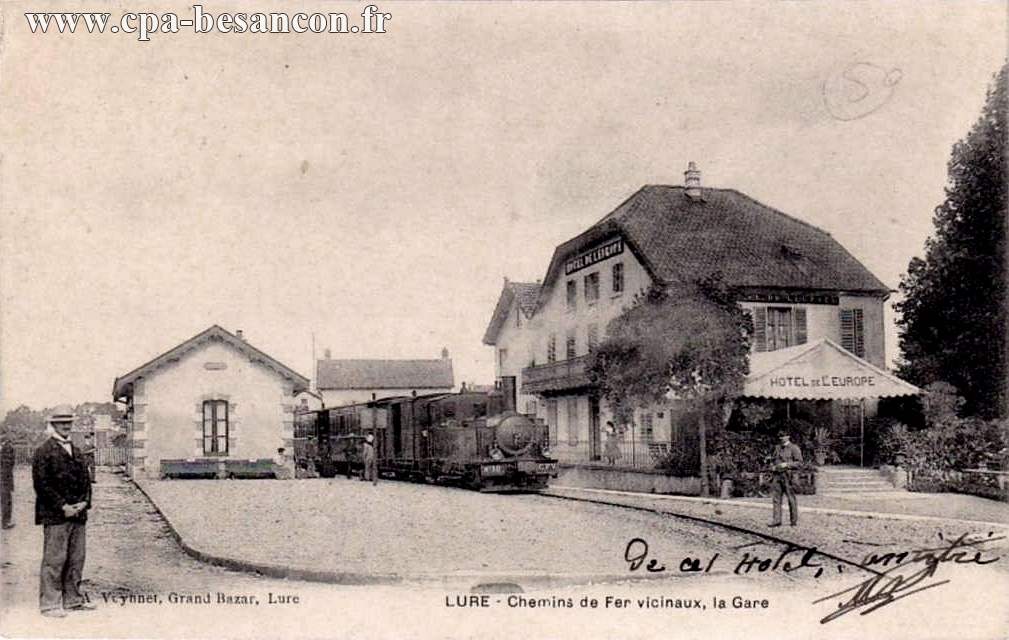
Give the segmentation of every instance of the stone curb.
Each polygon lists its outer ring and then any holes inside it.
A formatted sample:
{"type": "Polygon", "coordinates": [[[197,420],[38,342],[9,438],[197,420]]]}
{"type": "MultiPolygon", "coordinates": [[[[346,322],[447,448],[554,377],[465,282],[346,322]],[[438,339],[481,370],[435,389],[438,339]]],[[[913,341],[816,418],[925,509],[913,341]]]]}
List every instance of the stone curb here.
{"type": "MultiPolygon", "coordinates": [[[[726,499],[630,492],[614,490],[556,486],[547,489],[543,494],[566,498],[571,497],[563,492],[581,492],[597,494],[698,503],[703,504],[737,506],[769,510],[773,507],[769,504],[726,499]]],[[[870,519],[888,519],[904,521],[929,521],[987,526],[992,527],[1009,528],[1009,522],[995,522],[935,516],[924,516],[883,512],[846,510],[821,507],[804,507],[800,506],[800,512],[860,517],[870,519]]],[[[613,502],[614,506],[621,506],[620,502],[613,502]]]]}
{"type": "MultiPolygon", "coordinates": [[[[166,523],[174,539],[185,553],[198,561],[236,571],[256,573],[273,578],[353,586],[422,583],[433,585],[452,583],[457,589],[460,581],[473,581],[472,592],[499,593],[523,592],[522,586],[541,588],[556,588],[604,583],[655,581],[674,579],[684,577],[676,575],[645,575],[632,577],[624,574],[575,574],[553,575],[500,572],[447,574],[377,574],[304,569],[285,565],[261,563],[207,553],[196,548],[189,544],[141,483],[126,476],[127,481],[136,487],[166,523]]],[[[712,572],[712,575],[729,572],[712,572]]]]}

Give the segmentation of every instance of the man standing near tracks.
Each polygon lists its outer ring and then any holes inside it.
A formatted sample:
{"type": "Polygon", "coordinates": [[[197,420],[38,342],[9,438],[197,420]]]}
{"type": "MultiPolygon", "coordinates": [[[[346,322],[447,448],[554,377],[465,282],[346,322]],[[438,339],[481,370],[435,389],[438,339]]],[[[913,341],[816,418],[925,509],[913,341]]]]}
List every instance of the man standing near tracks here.
{"type": "Polygon", "coordinates": [[[53,431],[52,436],[35,450],[32,469],[33,484],[36,495],[35,523],[43,526],[43,555],[40,570],[40,610],[43,615],[51,617],[65,617],[65,611],[91,610],[95,608],[79,590],[85,558],[86,544],[85,530],[88,510],[91,505],[91,481],[84,456],[69,440],[74,418],[73,409],[63,404],[52,411],[49,421],[53,431]]]}
{"type": "Polygon", "coordinates": [[[787,497],[791,526],[798,526],[798,513],[797,502],[791,480],[791,471],[801,465],[803,461],[802,453],[798,446],[790,442],[790,437],[788,433],[782,430],[778,434],[781,443],[774,448],[771,484],[773,513],[771,527],[782,526],[782,493],[787,497]]]}
{"type": "Polygon", "coordinates": [[[91,433],[86,433],[84,437],[84,444],[81,450],[89,475],[90,480],[93,484],[95,481],[96,449],[95,447],[93,437],[91,433]]]}
{"type": "Polygon", "coordinates": [[[14,487],[14,468],[16,461],[16,453],[8,435],[4,435],[0,451],[0,514],[2,514],[2,528],[6,530],[14,527],[12,495],[14,487]]]}
{"type": "Polygon", "coordinates": [[[362,455],[364,466],[363,471],[362,480],[366,481],[370,480],[373,484],[377,484],[377,463],[376,454],[373,442],[375,437],[371,434],[367,434],[362,450],[362,455]]]}

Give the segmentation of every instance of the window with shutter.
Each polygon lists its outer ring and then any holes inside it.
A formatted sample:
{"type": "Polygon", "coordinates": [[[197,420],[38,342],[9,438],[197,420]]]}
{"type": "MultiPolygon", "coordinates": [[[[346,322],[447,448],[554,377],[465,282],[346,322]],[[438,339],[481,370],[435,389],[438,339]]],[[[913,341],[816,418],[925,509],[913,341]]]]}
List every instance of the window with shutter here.
{"type": "Polygon", "coordinates": [[[807,341],[807,318],[806,309],[803,307],[795,307],[794,314],[795,344],[805,344],[807,341]]]}
{"type": "Polygon", "coordinates": [[[792,346],[793,342],[793,332],[792,309],[783,307],[767,307],[767,349],[771,351],[792,346]]]}
{"type": "Polygon", "coordinates": [[[760,352],[767,351],[766,330],[767,321],[766,314],[766,307],[760,306],[754,308],[753,313],[754,330],[753,339],[755,347],[755,351],[760,352]]]}
{"type": "Polygon", "coordinates": [[[584,276],[584,293],[587,303],[593,304],[599,300],[599,272],[594,272],[584,276]]]}
{"type": "Polygon", "coordinates": [[[612,292],[615,294],[621,294],[624,288],[624,271],[622,263],[615,263],[612,267],[612,292]]]}
{"type": "Polygon", "coordinates": [[[861,358],[865,358],[864,336],[863,309],[853,309],[854,323],[854,333],[855,337],[854,344],[855,348],[854,353],[861,358]]]}
{"type": "Polygon", "coordinates": [[[858,308],[852,309],[840,309],[840,324],[841,346],[845,349],[859,357],[865,357],[864,338],[864,329],[863,310],[858,308]]]}
{"type": "Polygon", "coordinates": [[[550,436],[551,445],[557,446],[558,442],[558,430],[559,426],[558,421],[558,407],[557,400],[553,399],[547,400],[547,420],[550,436]]]}
{"type": "Polygon", "coordinates": [[[641,418],[641,435],[644,442],[649,444],[653,442],[654,438],[654,417],[652,413],[646,411],[641,418]]]}
{"type": "Polygon", "coordinates": [[[578,398],[572,397],[567,400],[567,420],[568,442],[569,446],[576,446],[578,443],[578,398]]]}

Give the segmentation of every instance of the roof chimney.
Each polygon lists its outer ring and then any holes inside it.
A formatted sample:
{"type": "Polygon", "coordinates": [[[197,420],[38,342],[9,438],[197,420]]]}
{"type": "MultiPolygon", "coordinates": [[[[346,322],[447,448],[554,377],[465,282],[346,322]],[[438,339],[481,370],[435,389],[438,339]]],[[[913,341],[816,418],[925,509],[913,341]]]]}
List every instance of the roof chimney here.
{"type": "Polygon", "coordinates": [[[447,348],[447,347],[442,349],[441,354],[441,358],[444,359],[448,359],[449,357],[449,352],[447,348]]]}
{"type": "Polygon", "coordinates": [[[685,178],[685,192],[688,197],[692,199],[697,200],[701,198],[701,172],[697,168],[695,162],[690,161],[684,174],[685,178]]]}
{"type": "Polygon", "coordinates": [[[238,339],[244,341],[243,329],[237,329],[235,334],[238,339]]]}
{"type": "Polygon", "coordinates": [[[324,350],[324,359],[328,360],[332,358],[331,350],[327,348],[327,349],[324,350]]]}

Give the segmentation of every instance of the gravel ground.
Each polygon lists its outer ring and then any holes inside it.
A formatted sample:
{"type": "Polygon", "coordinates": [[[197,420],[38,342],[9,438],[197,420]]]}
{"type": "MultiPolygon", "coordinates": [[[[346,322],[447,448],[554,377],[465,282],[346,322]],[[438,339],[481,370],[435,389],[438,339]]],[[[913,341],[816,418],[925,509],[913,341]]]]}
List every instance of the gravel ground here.
{"type": "Polygon", "coordinates": [[[707,528],[650,513],[614,509],[608,506],[557,500],[537,495],[485,494],[451,488],[387,481],[374,486],[360,481],[338,478],[285,481],[146,481],[142,485],[187,543],[207,554],[266,564],[335,572],[420,577],[453,575],[566,576],[580,579],[627,578],[629,566],[623,556],[627,543],[638,536],[649,540],[655,553],[708,555],[725,548],[712,546],[707,528]],[[242,536],[229,535],[233,531],[244,531],[242,536]]]}
{"type": "MultiPolygon", "coordinates": [[[[124,477],[100,472],[89,527],[85,586],[100,608],[59,620],[41,618],[36,611],[41,530],[31,524],[33,498],[27,473],[19,469],[15,499],[17,528],[0,533],[0,636],[63,638],[522,638],[737,638],[749,640],[755,637],[839,639],[858,638],[1001,638],[1009,624],[1009,581],[982,568],[954,576],[955,585],[925,591],[866,616],[850,615],[824,626],[819,620],[836,605],[812,602],[852,582],[848,575],[813,582],[765,574],[742,580],[728,569],[689,579],[629,581],[559,586],[531,585],[515,594],[517,586],[489,595],[486,607],[458,606],[480,581],[412,582],[393,585],[346,586],[275,579],[217,568],[195,561],[183,553],[150,503],[124,477]],[[258,600],[254,606],[169,604],[171,594],[250,595],[258,600]],[[639,599],[700,600],[702,609],[641,608],[639,599]],[[157,597],[158,604],[120,604],[102,599],[102,595],[157,597]],[[268,604],[270,593],[297,596],[298,603],[268,604]],[[767,603],[767,608],[734,606],[741,599],[767,603]],[[585,608],[580,602],[595,597],[599,607],[585,608]],[[715,599],[728,603],[725,609],[715,607],[715,599]]],[[[409,535],[441,536],[464,545],[453,550],[447,541],[424,547],[425,552],[449,550],[462,557],[469,548],[513,544],[523,536],[499,520],[515,505],[539,514],[574,518],[572,529],[555,522],[581,552],[563,556],[593,567],[626,542],[605,537],[636,531],[650,540],[654,556],[668,561],[718,550],[722,561],[752,550],[769,551],[776,544],[760,537],[761,510],[739,507],[717,514],[731,523],[753,525],[751,533],[674,517],[538,496],[488,496],[452,490],[393,483],[376,488],[345,482],[316,481],[319,487],[297,487],[298,482],[218,482],[209,490],[196,491],[196,483],[181,481],[168,483],[186,511],[205,515],[198,528],[217,532],[230,552],[270,544],[263,531],[282,528],[274,516],[288,511],[293,500],[276,500],[296,488],[316,495],[308,502],[327,509],[327,519],[367,533],[367,540],[357,542],[368,559],[384,542],[385,528],[369,529],[380,515],[338,515],[361,499],[373,513],[384,507],[387,522],[400,522],[421,509],[429,514],[409,535]],[[253,494],[243,530],[225,529],[214,524],[226,509],[213,500],[236,492],[253,494]],[[474,525],[473,519],[458,517],[459,506],[486,503],[477,531],[483,536],[499,536],[489,542],[446,531],[445,522],[457,527],[474,525]],[[408,502],[392,500],[393,495],[412,499],[408,502]]],[[[318,564],[334,564],[321,539],[287,523],[286,530],[302,545],[315,545],[318,564]]],[[[547,537],[532,544],[560,550],[568,542],[550,542],[551,530],[523,527],[527,533],[547,537]]],[[[530,551],[520,546],[494,556],[528,560],[530,551]]],[[[811,517],[802,526],[822,526],[811,517]]],[[[783,537],[798,530],[779,531],[783,537]]]]}

